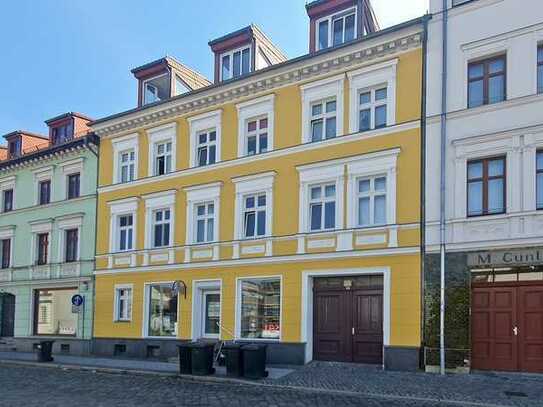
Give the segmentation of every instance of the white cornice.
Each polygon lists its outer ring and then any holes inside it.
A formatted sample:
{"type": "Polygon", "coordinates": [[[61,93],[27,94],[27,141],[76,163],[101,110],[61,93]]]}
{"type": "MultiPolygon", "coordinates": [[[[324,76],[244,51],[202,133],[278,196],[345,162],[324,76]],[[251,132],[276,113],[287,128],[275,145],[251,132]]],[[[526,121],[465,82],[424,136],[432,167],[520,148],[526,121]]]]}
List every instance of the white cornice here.
{"type": "Polygon", "coordinates": [[[323,77],[332,74],[338,74],[354,67],[360,68],[377,62],[381,62],[390,57],[395,57],[404,52],[420,47],[422,43],[422,36],[419,25],[402,30],[402,36],[398,33],[393,33],[382,38],[371,38],[366,41],[356,43],[351,46],[340,48],[335,52],[319,54],[292,64],[288,64],[278,69],[265,70],[262,74],[249,77],[245,80],[237,81],[171,100],[171,101],[139,110],[92,125],[92,129],[99,137],[110,137],[127,133],[152,124],[159,124],[188,113],[192,113],[212,108],[228,102],[235,101],[248,97],[253,96],[294,83],[306,83],[314,78],[323,77]],[[396,38],[386,39],[394,35],[398,35],[396,38]]]}

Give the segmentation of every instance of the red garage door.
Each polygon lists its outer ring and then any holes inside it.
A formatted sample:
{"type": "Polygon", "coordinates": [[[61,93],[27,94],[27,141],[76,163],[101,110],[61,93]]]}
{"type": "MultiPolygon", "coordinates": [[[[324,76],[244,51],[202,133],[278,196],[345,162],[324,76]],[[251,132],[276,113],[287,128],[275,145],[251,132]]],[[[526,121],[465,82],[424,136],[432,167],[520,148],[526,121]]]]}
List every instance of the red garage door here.
{"type": "Polygon", "coordinates": [[[543,372],[543,285],[539,284],[519,283],[515,285],[474,286],[472,293],[472,369],[507,371],[543,372]]]}

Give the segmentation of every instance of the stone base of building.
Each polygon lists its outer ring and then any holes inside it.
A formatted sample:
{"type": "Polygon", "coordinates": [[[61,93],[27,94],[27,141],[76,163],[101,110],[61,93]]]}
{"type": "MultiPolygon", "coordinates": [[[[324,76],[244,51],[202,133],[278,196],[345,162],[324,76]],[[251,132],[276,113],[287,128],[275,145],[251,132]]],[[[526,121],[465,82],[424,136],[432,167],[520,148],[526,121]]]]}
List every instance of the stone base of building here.
{"type": "MultiPolygon", "coordinates": [[[[93,341],[93,354],[97,356],[112,357],[135,358],[141,359],[148,358],[166,360],[172,358],[177,357],[178,353],[177,345],[182,342],[189,342],[185,340],[159,339],[125,339],[103,338],[95,338],[93,341]]],[[[243,341],[238,341],[238,343],[250,344],[255,343],[267,345],[267,360],[269,364],[278,364],[303,365],[305,357],[305,344],[301,343],[282,343],[258,341],[259,342],[243,341]]]]}
{"type": "Polygon", "coordinates": [[[420,348],[416,347],[403,347],[385,346],[384,353],[384,366],[385,370],[400,371],[416,371],[420,369],[420,348]]]}
{"type": "Polygon", "coordinates": [[[17,337],[13,338],[14,348],[19,352],[32,352],[36,351],[36,345],[41,341],[53,341],[53,354],[60,354],[76,356],[89,356],[91,353],[91,340],[87,340],[74,338],[54,337],[49,337],[36,336],[32,337],[17,337]]]}

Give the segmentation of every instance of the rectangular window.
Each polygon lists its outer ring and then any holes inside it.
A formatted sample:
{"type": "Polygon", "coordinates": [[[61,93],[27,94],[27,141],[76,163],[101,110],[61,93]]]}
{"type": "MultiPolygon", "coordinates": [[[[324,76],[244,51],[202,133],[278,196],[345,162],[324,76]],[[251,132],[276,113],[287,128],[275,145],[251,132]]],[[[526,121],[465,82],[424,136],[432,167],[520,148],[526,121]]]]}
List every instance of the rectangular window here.
{"type": "Polygon", "coordinates": [[[40,181],[38,185],[38,190],[39,200],[38,198],[39,205],[45,205],[50,203],[51,182],[50,180],[46,180],[44,181],[40,181]]]}
{"type": "Polygon", "coordinates": [[[203,336],[209,338],[218,338],[220,334],[220,312],[221,308],[220,297],[220,291],[206,291],[203,295],[203,336]]]}
{"type": "Polygon", "coordinates": [[[132,289],[128,287],[116,287],[115,300],[116,302],[115,307],[116,313],[115,317],[116,321],[131,321],[132,301],[132,289]]]}
{"type": "Polygon", "coordinates": [[[154,337],[174,337],[177,332],[177,307],[178,299],[172,290],[171,284],[156,284],[149,286],[149,292],[148,313],[149,319],[148,324],[148,335],[154,337]]]}
{"type": "Polygon", "coordinates": [[[204,166],[214,164],[216,161],[217,137],[216,130],[211,130],[197,134],[197,139],[198,143],[197,148],[198,166],[204,166]]]}
{"type": "Polygon", "coordinates": [[[77,327],[79,314],[72,312],[71,298],[79,292],[75,287],[68,289],[43,289],[35,291],[35,306],[34,311],[35,331],[36,335],[76,336],[77,332],[77,327]]]}
{"type": "Polygon", "coordinates": [[[74,262],[78,260],[78,229],[71,229],[65,231],[65,262],[74,262]]]}
{"type": "Polygon", "coordinates": [[[55,145],[64,143],[73,139],[73,126],[71,121],[66,124],[52,129],[52,137],[53,135],[52,143],[55,145]]]}
{"type": "Polygon", "coordinates": [[[281,287],[280,278],[268,279],[249,279],[241,281],[241,329],[240,336],[244,339],[280,339],[281,287]]]}
{"type": "Polygon", "coordinates": [[[358,226],[365,227],[365,226],[382,225],[387,224],[386,209],[387,208],[386,201],[386,177],[382,176],[378,177],[366,178],[358,180],[358,226]]]}
{"type": "Polygon", "coordinates": [[[266,152],[268,148],[268,120],[267,115],[266,117],[260,118],[251,119],[247,121],[246,132],[246,155],[254,155],[266,152]]]}
{"type": "Polygon", "coordinates": [[[499,157],[472,161],[468,162],[467,171],[467,196],[468,216],[476,216],[498,214],[505,213],[506,192],[505,175],[505,157],[499,157]]]}
{"type": "Polygon", "coordinates": [[[1,245],[1,267],[2,269],[6,269],[11,267],[11,239],[4,239],[0,241],[1,245]]]}
{"type": "Polygon", "coordinates": [[[67,199],[71,199],[78,198],[80,195],[80,174],[78,173],[74,173],[76,174],[72,174],[68,175],[67,184],[68,193],[67,195],[67,199]]]}
{"type": "Polygon", "coordinates": [[[3,212],[9,212],[13,210],[13,189],[6,189],[8,190],[3,190],[2,194],[3,196],[3,212]]]}
{"type": "Polygon", "coordinates": [[[359,131],[365,131],[378,128],[386,127],[387,123],[387,86],[363,91],[359,96],[359,131]]]}
{"type": "Polygon", "coordinates": [[[9,153],[10,158],[14,158],[19,156],[21,153],[21,139],[18,137],[8,143],[9,153]]]}
{"type": "Polygon", "coordinates": [[[504,55],[468,64],[468,107],[470,108],[501,102],[506,99],[506,57],[504,55]]]}
{"type": "Polygon", "coordinates": [[[331,99],[329,100],[321,101],[311,104],[311,137],[312,142],[315,142],[336,137],[336,128],[337,130],[336,121],[336,99],[331,99]]]}
{"type": "Polygon", "coordinates": [[[165,247],[170,245],[170,209],[161,209],[153,212],[153,247],[165,247]]]}
{"type": "Polygon", "coordinates": [[[536,157],[536,192],[537,196],[536,201],[536,205],[537,209],[543,209],[543,151],[538,151],[536,157]]]}
{"type": "Polygon", "coordinates": [[[199,243],[211,242],[214,241],[215,212],[215,207],[214,203],[204,203],[196,205],[196,242],[199,243]]]}
{"type": "Polygon", "coordinates": [[[537,79],[538,93],[543,93],[543,46],[539,46],[538,48],[537,55],[537,79]]]}
{"type": "Polygon", "coordinates": [[[36,252],[37,250],[36,265],[43,265],[47,264],[48,260],[49,237],[49,233],[41,233],[37,235],[37,245],[36,252]]]}
{"type": "Polygon", "coordinates": [[[356,16],[354,8],[345,12],[324,18],[318,22],[317,37],[317,50],[325,49],[332,45],[333,46],[339,45],[351,41],[355,39],[356,27],[356,16]]]}
{"type": "Polygon", "coordinates": [[[134,229],[133,220],[133,214],[127,214],[118,216],[118,251],[126,251],[133,250],[134,229]]]}
{"type": "Polygon", "coordinates": [[[163,175],[171,172],[172,170],[171,162],[172,162],[172,142],[163,142],[155,144],[155,175],[163,175]]]}
{"type": "Polygon", "coordinates": [[[222,55],[221,60],[221,80],[226,80],[239,77],[246,74],[250,73],[251,69],[251,47],[246,47],[246,48],[235,50],[222,55]]]}
{"type": "Polygon", "coordinates": [[[250,238],[264,236],[266,235],[266,194],[246,196],[244,199],[244,238],[250,238]]]}
{"type": "Polygon", "coordinates": [[[119,178],[121,183],[132,182],[135,178],[135,150],[129,150],[120,153],[119,156],[120,165],[119,166],[119,178]]]}
{"type": "Polygon", "coordinates": [[[334,229],[336,226],[336,184],[328,184],[324,185],[310,186],[310,203],[309,207],[310,227],[310,231],[317,231],[334,229]]]}

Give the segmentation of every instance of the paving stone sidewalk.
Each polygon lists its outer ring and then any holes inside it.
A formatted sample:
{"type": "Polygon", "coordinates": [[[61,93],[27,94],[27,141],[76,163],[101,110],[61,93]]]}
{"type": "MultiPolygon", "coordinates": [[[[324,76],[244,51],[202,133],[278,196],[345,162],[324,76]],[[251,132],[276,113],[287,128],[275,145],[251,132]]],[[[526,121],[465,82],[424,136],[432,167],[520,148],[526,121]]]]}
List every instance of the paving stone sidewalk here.
{"type": "MultiPolygon", "coordinates": [[[[543,406],[543,375],[487,374],[455,375],[440,376],[435,374],[385,371],[375,367],[352,364],[320,362],[313,362],[308,365],[291,369],[271,367],[271,377],[253,384],[258,384],[284,390],[301,389],[346,396],[359,395],[370,399],[377,398],[403,399],[421,403],[448,402],[458,405],[487,406],[543,406]]],[[[153,372],[172,376],[177,374],[178,366],[174,363],[147,361],[68,356],[59,354],[55,359],[54,365],[59,366],[68,365],[99,369],[103,368],[116,370],[153,372]]],[[[0,361],[33,362],[36,355],[11,352],[0,352],[0,361]]],[[[214,376],[213,380],[224,381],[224,371],[219,370],[219,375],[214,376]]],[[[210,380],[201,378],[195,380],[210,380]]]]}
{"type": "Polygon", "coordinates": [[[351,364],[324,362],[313,362],[288,375],[273,381],[273,385],[279,385],[353,392],[369,395],[375,394],[426,399],[446,400],[469,403],[479,403],[483,405],[497,405],[543,407],[543,375],[532,375],[488,373],[460,374],[443,376],[428,373],[394,372],[386,371],[373,367],[351,364]]]}

